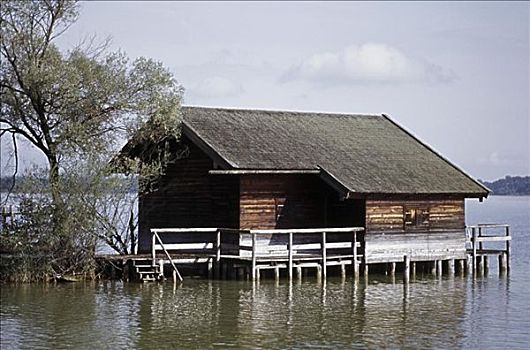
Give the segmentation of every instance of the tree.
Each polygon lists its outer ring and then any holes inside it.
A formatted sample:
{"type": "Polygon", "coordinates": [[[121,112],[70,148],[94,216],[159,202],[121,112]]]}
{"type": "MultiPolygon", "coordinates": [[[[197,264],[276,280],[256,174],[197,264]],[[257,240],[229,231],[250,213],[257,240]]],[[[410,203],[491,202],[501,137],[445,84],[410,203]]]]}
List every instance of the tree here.
{"type": "MultiPolygon", "coordinates": [[[[155,179],[163,173],[164,165],[171,160],[168,145],[178,139],[180,134],[180,103],[183,90],[169,71],[162,64],[146,58],[139,58],[131,62],[123,52],[108,52],[108,42],[97,43],[93,40],[85,41],[68,51],[62,52],[55,43],[57,38],[75,22],[78,16],[78,2],[69,0],[56,0],[18,1],[2,1],[0,25],[0,104],[0,136],[11,136],[16,160],[18,156],[17,139],[23,139],[42,152],[47,160],[47,183],[49,187],[49,234],[58,238],[58,246],[73,240],[72,227],[79,227],[70,214],[75,202],[75,210],[98,217],[96,200],[113,189],[101,185],[112,173],[108,166],[111,155],[117,151],[125,139],[131,138],[140,150],[134,159],[121,159],[119,163],[123,171],[141,176],[140,192],[147,191],[155,179]],[[80,194],[74,186],[88,189],[80,194]],[[93,187],[81,186],[80,180],[93,187]]],[[[87,222],[87,230],[94,229],[94,223],[87,222]]]]}

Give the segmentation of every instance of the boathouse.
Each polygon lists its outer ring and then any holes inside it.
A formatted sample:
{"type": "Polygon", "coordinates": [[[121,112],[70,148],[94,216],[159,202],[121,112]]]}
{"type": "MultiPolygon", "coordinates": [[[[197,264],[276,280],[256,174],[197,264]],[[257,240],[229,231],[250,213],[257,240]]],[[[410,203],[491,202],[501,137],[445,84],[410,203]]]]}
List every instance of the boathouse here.
{"type": "MultiPolygon", "coordinates": [[[[488,196],[489,190],[400,126],[386,115],[343,114],[195,107],[182,107],[183,118],[180,148],[186,147],[185,156],[169,166],[156,191],[141,197],[139,203],[139,253],[154,252],[152,229],[224,228],[247,233],[260,230],[265,236],[263,245],[271,247],[283,242],[292,248],[293,242],[282,238],[275,242],[274,232],[317,232],[310,229],[328,229],[328,242],[338,242],[340,228],[356,228],[359,261],[365,264],[402,262],[405,255],[412,261],[428,261],[466,259],[465,198],[483,199],[488,196]]],[[[194,242],[197,233],[190,232],[165,238],[167,244],[194,242]]],[[[227,247],[243,249],[245,238],[221,238],[227,247]]],[[[249,252],[237,251],[231,255],[242,256],[249,252]]],[[[217,251],[217,259],[226,252],[217,251]]],[[[289,256],[292,269],[292,251],[289,256]]],[[[274,256],[273,248],[267,252],[274,256]]]]}

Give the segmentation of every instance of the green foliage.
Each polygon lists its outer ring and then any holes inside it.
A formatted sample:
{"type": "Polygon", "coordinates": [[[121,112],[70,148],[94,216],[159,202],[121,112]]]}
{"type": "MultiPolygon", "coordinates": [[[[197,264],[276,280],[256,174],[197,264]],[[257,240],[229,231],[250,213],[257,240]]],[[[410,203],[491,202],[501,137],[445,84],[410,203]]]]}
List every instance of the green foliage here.
{"type": "Polygon", "coordinates": [[[2,247],[15,250],[17,254],[39,256],[46,273],[61,273],[86,272],[83,266],[91,266],[97,240],[103,240],[121,254],[130,253],[136,239],[135,199],[130,196],[131,186],[136,186],[136,178],[140,179],[140,192],[150,191],[175,155],[185,155],[185,150],[175,149],[180,133],[180,104],[183,91],[168,69],[158,62],[143,57],[132,61],[122,52],[108,52],[106,42],[96,44],[92,39],[64,52],[55,45],[55,41],[78,17],[78,4],[74,1],[64,0],[46,1],[3,1],[1,6],[0,39],[0,135],[11,134],[16,153],[18,138],[27,141],[44,154],[48,162],[47,171],[29,173],[31,181],[25,183],[24,198],[20,198],[23,215],[8,235],[2,235],[2,247]],[[111,161],[112,155],[116,154],[126,140],[130,140],[127,148],[136,152],[125,152],[111,161]],[[116,227],[126,218],[126,231],[116,227]],[[118,169],[126,174],[121,176],[114,174],[118,169]],[[46,182],[37,179],[47,178],[46,182]]]}

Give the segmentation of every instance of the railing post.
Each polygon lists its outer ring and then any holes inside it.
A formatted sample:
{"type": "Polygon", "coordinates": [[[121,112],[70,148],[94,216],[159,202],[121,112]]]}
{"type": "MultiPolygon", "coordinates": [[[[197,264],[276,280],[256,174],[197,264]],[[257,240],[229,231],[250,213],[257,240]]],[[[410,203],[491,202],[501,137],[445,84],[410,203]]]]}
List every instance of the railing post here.
{"type": "MultiPolygon", "coordinates": [[[[482,228],[480,227],[478,227],[478,237],[482,237],[482,228]]],[[[481,240],[479,243],[479,251],[482,251],[483,249],[483,244],[481,240]]]]}
{"type": "MultiPolygon", "coordinates": [[[[511,247],[511,240],[507,239],[506,242],[506,268],[509,272],[510,267],[510,263],[511,247]]],[[[506,225],[505,230],[505,235],[506,237],[510,237],[510,230],[509,225],[506,225]]]]}
{"type": "Polygon", "coordinates": [[[156,236],[155,238],[156,231],[152,230],[151,229],[152,237],[152,266],[156,266],[156,252],[155,248],[156,240],[156,236]]]}
{"type": "Polygon", "coordinates": [[[255,281],[256,279],[256,233],[251,231],[252,239],[252,280],[255,281]]]}
{"type": "Polygon", "coordinates": [[[327,276],[327,259],[326,236],[326,232],[322,232],[322,271],[323,279],[325,280],[327,276]]]}
{"type": "Polygon", "coordinates": [[[293,233],[291,232],[289,232],[288,241],[288,274],[289,280],[292,280],[293,274],[293,233]]]}
{"type": "Polygon", "coordinates": [[[216,255],[215,274],[215,278],[218,279],[220,278],[220,270],[221,250],[221,232],[218,228],[216,238],[216,255]]]}
{"type": "Polygon", "coordinates": [[[354,231],[353,234],[353,240],[352,244],[353,254],[353,263],[352,261],[353,267],[354,277],[357,278],[359,277],[359,266],[358,262],[357,245],[357,231],[354,231]]]}
{"type": "Polygon", "coordinates": [[[472,265],[473,275],[476,275],[477,269],[477,253],[476,240],[477,238],[476,231],[475,227],[472,227],[472,265]]]}

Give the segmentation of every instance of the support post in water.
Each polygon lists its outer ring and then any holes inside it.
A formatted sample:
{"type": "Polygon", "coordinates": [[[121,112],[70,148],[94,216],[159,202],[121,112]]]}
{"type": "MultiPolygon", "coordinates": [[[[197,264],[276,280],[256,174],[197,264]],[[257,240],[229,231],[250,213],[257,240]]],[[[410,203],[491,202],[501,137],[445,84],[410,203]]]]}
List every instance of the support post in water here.
{"type": "Polygon", "coordinates": [[[291,232],[289,232],[288,241],[288,274],[289,280],[292,280],[293,274],[293,233],[291,232]]]}
{"type": "Polygon", "coordinates": [[[477,246],[476,248],[477,239],[475,227],[472,227],[472,265],[473,275],[476,275],[477,269],[477,246]]]}
{"type": "Polygon", "coordinates": [[[354,277],[357,278],[359,277],[359,267],[357,251],[357,233],[355,230],[353,233],[353,243],[352,241],[353,257],[352,265],[353,267],[354,277]]]}
{"type": "Polygon", "coordinates": [[[410,278],[410,257],[406,255],[404,257],[404,264],[403,275],[403,279],[405,283],[408,283],[410,278]]]}
{"type": "Polygon", "coordinates": [[[396,262],[390,262],[388,268],[389,266],[389,274],[392,278],[393,277],[395,276],[396,266],[396,262]]]}
{"type": "Polygon", "coordinates": [[[432,261],[431,266],[431,274],[434,276],[436,276],[436,268],[437,266],[436,261],[432,261]]]}
{"type": "Polygon", "coordinates": [[[255,232],[251,232],[252,238],[252,280],[255,281],[257,276],[256,275],[256,234],[255,232]]]}
{"type": "MultiPolygon", "coordinates": [[[[511,244],[511,243],[510,239],[507,239],[506,242],[506,268],[508,272],[510,268],[511,244]]],[[[505,235],[506,237],[510,237],[510,229],[508,225],[505,228],[505,235]]]]}
{"type": "Polygon", "coordinates": [[[447,261],[448,267],[448,275],[450,276],[454,276],[455,272],[455,261],[454,259],[450,259],[447,261]]]}
{"type": "Polygon", "coordinates": [[[504,252],[499,255],[499,273],[501,274],[505,274],[507,271],[507,254],[508,253],[504,252]]]}
{"type": "Polygon", "coordinates": [[[322,232],[322,275],[325,280],[327,276],[327,256],[326,237],[326,232],[322,232]]]}
{"type": "Polygon", "coordinates": [[[221,253],[221,231],[217,229],[216,236],[216,257],[214,270],[215,272],[215,277],[216,279],[220,279],[221,265],[220,267],[221,253]]]}
{"type": "Polygon", "coordinates": [[[458,269],[459,275],[463,276],[465,273],[465,265],[466,261],[464,259],[460,259],[458,260],[458,264],[459,268],[458,269]]]}
{"type": "Polygon", "coordinates": [[[296,275],[297,279],[302,280],[302,267],[298,266],[296,266],[296,275]]]}

